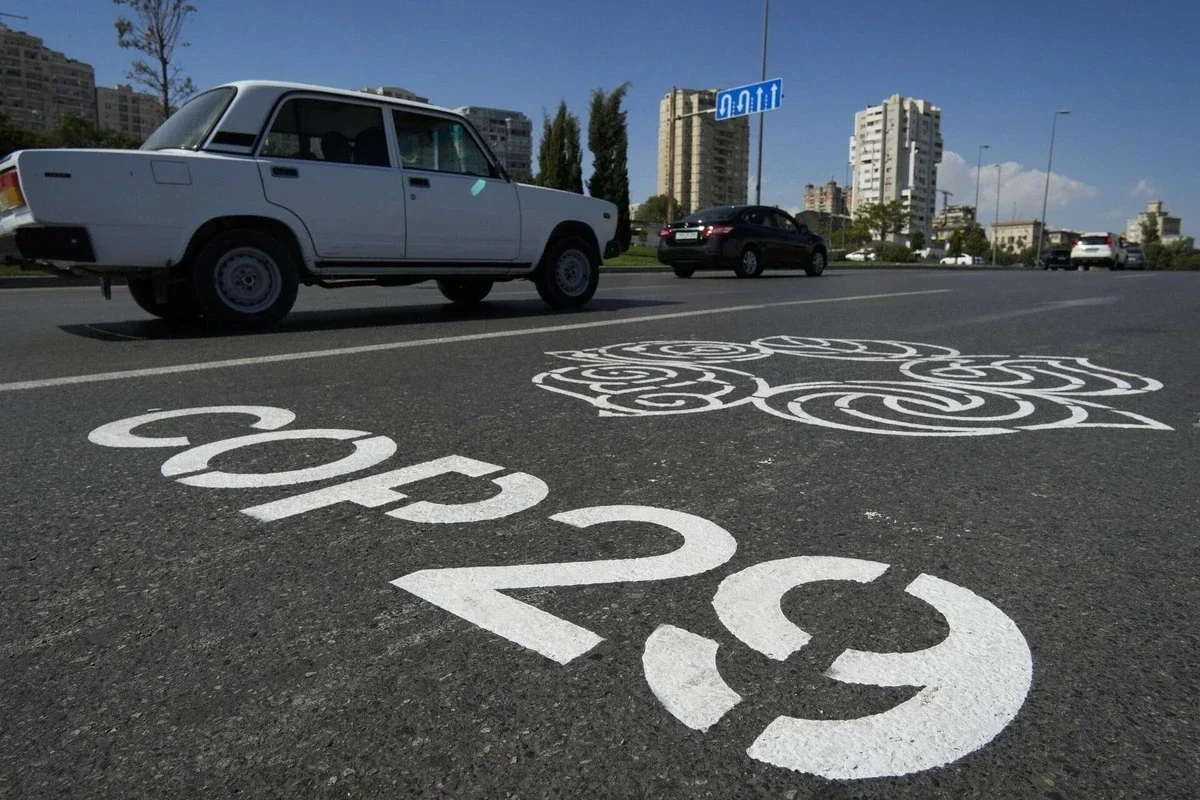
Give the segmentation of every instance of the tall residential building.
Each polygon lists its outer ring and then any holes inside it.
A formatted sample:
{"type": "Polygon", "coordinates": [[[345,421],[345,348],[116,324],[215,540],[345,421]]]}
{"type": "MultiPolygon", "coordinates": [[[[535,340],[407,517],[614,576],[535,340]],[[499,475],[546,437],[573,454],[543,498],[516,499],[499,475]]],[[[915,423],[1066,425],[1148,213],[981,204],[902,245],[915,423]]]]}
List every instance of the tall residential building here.
{"type": "Polygon", "coordinates": [[[130,85],[119,85],[115,88],[96,87],[97,124],[100,129],[117,131],[143,142],[163,122],[163,112],[161,99],[152,94],[134,91],[130,85]]]}
{"type": "Polygon", "coordinates": [[[926,101],[894,94],[879,104],[855,113],[854,132],[849,141],[849,161],[852,166],[854,192],[852,212],[855,217],[865,205],[898,200],[902,202],[911,219],[909,226],[897,235],[898,239],[915,230],[920,230],[930,237],[935,216],[937,165],[942,161],[943,141],[940,128],[941,109],[926,101]]]}
{"type": "Polygon", "coordinates": [[[820,185],[806,184],[805,189],[804,210],[837,215],[849,215],[850,189],[839,186],[833,178],[825,184],[820,185]]]}
{"type": "Polygon", "coordinates": [[[425,103],[429,103],[429,98],[420,96],[406,89],[399,87],[390,87],[383,86],[374,88],[365,88],[359,91],[367,93],[415,102],[425,103]]]}
{"type": "Polygon", "coordinates": [[[532,176],[532,134],[533,128],[531,120],[522,112],[495,108],[464,106],[455,110],[466,117],[487,142],[508,173],[517,180],[530,180],[532,176]]]}
{"type": "Polygon", "coordinates": [[[677,89],[665,94],[660,104],[658,146],[657,194],[671,194],[685,210],[693,211],[716,205],[745,203],[747,199],[749,170],[749,122],[747,117],[716,122],[713,114],[706,113],[675,120],[673,186],[669,168],[672,149],[670,138],[672,106],[676,117],[715,108],[716,90],[677,89]]]}
{"type": "Polygon", "coordinates": [[[1142,239],[1141,225],[1151,219],[1156,220],[1159,236],[1162,241],[1167,243],[1181,238],[1181,218],[1167,215],[1162,201],[1155,201],[1147,204],[1146,210],[1133,219],[1128,220],[1125,237],[1130,242],[1141,243],[1142,239]]]}
{"type": "Polygon", "coordinates": [[[94,70],[92,66],[70,58],[45,46],[42,39],[11,29],[0,22],[0,111],[17,127],[40,131],[50,131],[66,118],[74,115],[90,122],[96,121],[96,103],[94,70]]]}

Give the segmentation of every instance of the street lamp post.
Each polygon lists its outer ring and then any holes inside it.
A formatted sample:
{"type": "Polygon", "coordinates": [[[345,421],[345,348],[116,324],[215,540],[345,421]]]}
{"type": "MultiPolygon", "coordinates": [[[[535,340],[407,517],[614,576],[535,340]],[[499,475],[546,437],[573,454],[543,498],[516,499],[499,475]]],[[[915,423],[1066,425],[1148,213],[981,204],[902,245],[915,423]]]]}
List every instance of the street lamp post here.
{"type": "Polygon", "coordinates": [[[1054,113],[1052,120],[1052,133],[1050,143],[1049,155],[1047,168],[1041,217],[1041,229],[1038,237],[1037,254],[1035,262],[1035,266],[1040,265],[1040,258],[1042,247],[1042,240],[1045,235],[1045,222],[1048,196],[1048,192],[1053,155],[1057,118],[1060,115],[1066,115],[1071,112],[1068,110],[1059,110],[1054,113]]]}
{"type": "MultiPolygon", "coordinates": [[[[759,113],[759,120],[758,143],[756,177],[756,204],[761,204],[762,168],[763,137],[764,133],[765,114],[759,113]]],[[[764,19],[761,80],[765,82],[766,78],[766,66],[769,16],[769,0],[764,0],[764,19]]]]}
{"type": "Polygon", "coordinates": [[[977,175],[975,199],[975,208],[976,216],[978,219],[979,195],[982,152],[985,149],[989,149],[989,145],[985,144],[979,145],[977,164],[977,175]]]}
{"type": "Polygon", "coordinates": [[[997,185],[995,222],[993,230],[993,255],[992,266],[996,266],[997,262],[997,251],[999,235],[1000,194],[1001,172],[1001,164],[997,163],[995,166],[997,170],[997,185]]]}

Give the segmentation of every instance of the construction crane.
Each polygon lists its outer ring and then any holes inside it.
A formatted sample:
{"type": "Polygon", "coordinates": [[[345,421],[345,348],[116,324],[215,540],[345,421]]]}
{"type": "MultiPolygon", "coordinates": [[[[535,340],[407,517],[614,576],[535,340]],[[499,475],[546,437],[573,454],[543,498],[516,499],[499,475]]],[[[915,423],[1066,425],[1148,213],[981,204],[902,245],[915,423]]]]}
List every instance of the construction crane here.
{"type": "Polygon", "coordinates": [[[9,17],[17,19],[28,20],[27,16],[18,15],[4,12],[0,12],[0,17],[9,17]]]}
{"type": "Polygon", "coordinates": [[[948,198],[954,195],[953,193],[947,190],[936,190],[943,195],[943,212],[944,214],[948,205],[948,198]]]}

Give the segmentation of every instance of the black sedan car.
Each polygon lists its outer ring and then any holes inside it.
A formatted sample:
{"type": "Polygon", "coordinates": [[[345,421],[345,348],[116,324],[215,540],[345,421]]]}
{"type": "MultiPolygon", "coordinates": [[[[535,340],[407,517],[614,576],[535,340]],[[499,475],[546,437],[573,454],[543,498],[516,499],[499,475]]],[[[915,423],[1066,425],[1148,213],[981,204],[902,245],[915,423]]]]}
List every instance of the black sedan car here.
{"type": "Polygon", "coordinates": [[[1043,252],[1039,264],[1043,270],[1072,269],[1076,268],[1071,265],[1070,253],[1070,249],[1050,249],[1043,252]]]}
{"type": "Polygon", "coordinates": [[[739,277],[750,278],[760,276],[765,268],[803,268],[809,276],[818,276],[824,271],[828,258],[825,240],[785,212],[775,208],[743,205],[711,207],[691,214],[679,221],[667,224],[660,232],[657,254],[659,262],[671,266],[678,277],[688,278],[697,270],[732,269],[739,277]]]}

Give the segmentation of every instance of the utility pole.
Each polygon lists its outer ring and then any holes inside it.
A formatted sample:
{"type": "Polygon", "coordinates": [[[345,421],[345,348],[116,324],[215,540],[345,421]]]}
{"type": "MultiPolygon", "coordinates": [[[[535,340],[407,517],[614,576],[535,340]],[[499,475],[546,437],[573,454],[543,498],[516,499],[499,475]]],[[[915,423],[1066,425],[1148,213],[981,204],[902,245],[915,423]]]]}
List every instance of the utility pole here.
{"type": "Polygon", "coordinates": [[[1046,176],[1042,211],[1041,218],[1041,229],[1038,236],[1037,254],[1035,265],[1040,264],[1040,258],[1042,247],[1042,241],[1045,231],[1045,222],[1049,183],[1052,164],[1054,143],[1056,128],[1057,117],[1060,115],[1066,115],[1071,112],[1068,110],[1059,110],[1054,113],[1052,124],[1052,131],[1046,176]]]}
{"type": "Polygon", "coordinates": [[[976,219],[979,219],[979,194],[982,152],[985,149],[989,149],[989,145],[985,144],[979,145],[977,164],[977,174],[975,198],[975,207],[976,219]]]}
{"type": "Polygon", "coordinates": [[[999,235],[999,220],[1000,198],[1001,166],[998,162],[995,166],[997,169],[997,186],[995,223],[993,231],[993,255],[992,266],[996,266],[997,260],[997,251],[999,235]]]}
{"type": "MultiPolygon", "coordinates": [[[[765,120],[765,114],[759,113],[759,128],[756,179],[756,187],[755,204],[761,204],[762,166],[763,139],[765,120]]],[[[761,81],[766,81],[766,68],[769,14],[769,0],[764,0],[764,18],[761,81]]]]}

